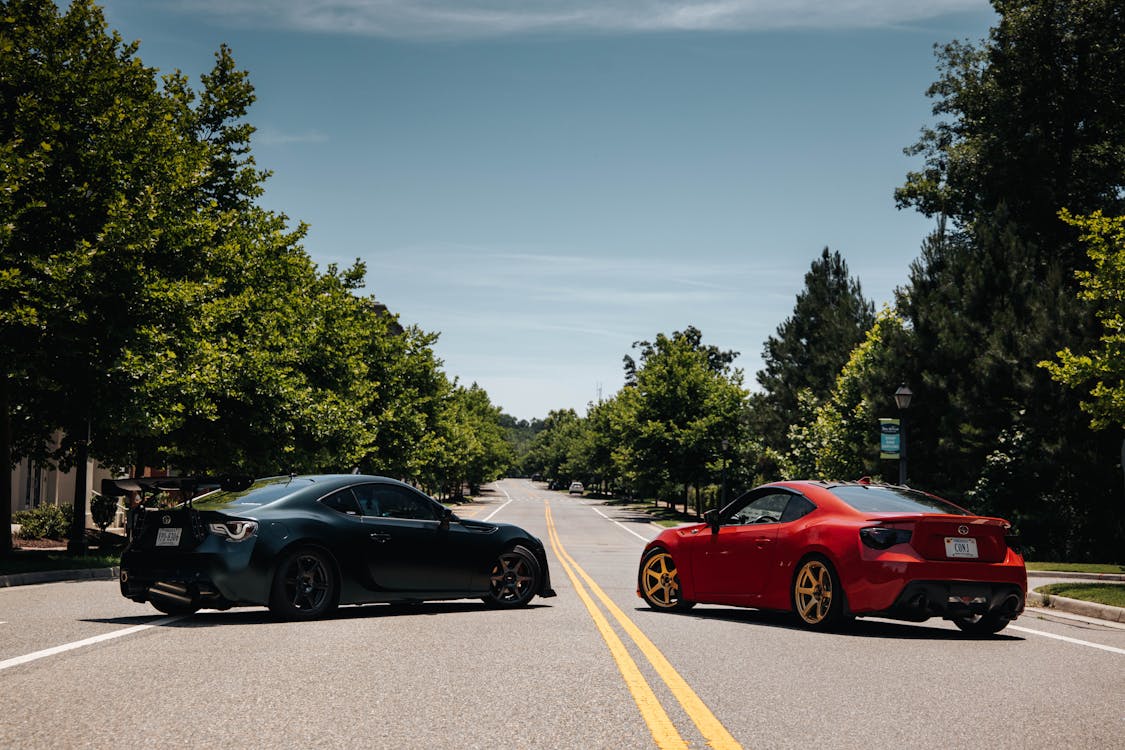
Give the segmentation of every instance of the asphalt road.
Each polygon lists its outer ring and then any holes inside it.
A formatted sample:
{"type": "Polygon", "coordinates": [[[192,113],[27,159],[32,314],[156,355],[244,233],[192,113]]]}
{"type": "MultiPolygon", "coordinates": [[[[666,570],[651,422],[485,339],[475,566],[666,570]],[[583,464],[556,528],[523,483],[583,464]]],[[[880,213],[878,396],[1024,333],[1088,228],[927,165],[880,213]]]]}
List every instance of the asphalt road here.
{"type": "Polygon", "coordinates": [[[644,518],[517,480],[504,480],[488,500],[465,509],[464,515],[520,524],[540,536],[548,547],[553,584],[559,596],[514,612],[492,611],[476,600],[401,608],[378,605],[342,608],[334,618],[312,623],[278,623],[259,607],[170,619],[120,597],[115,582],[91,581],[0,588],[0,748],[153,748],[235,744],[247,747],[464,748],[592,748],[707,747],[784,748],[1125,748],[1125,627],[1029,614],[995,637],[973,638],[940,621],[917,624],[861,619],[848,633],[809,633],[780,614],[702,606],[685,615],[652,612],[634,595],[637,562],[643,543],[658,533],[644,518]]]}

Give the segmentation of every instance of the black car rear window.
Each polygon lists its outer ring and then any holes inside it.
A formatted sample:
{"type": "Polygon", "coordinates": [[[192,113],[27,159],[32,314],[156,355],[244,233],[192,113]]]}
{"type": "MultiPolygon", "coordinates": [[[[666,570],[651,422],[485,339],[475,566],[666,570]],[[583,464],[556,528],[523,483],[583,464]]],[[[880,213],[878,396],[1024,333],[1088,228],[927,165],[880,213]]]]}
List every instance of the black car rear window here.
{"type": "Polygon", "coordinates": [[[961,515],[966,511],[950,503],[914,490],[892,487],[855,485],[830,487],[830,491],[837,497],[858,511],[865,512],[939,513],[961,515]]]}
{"type": "Polygon", "coordinates": [[[274,477],[254,481],[247,489],[236,491],[221,491],[209,494],[198,499],[195,504],[234,505],[264,505],[292,494],[313,484],[311,480],[303,478],[274,477]]]}

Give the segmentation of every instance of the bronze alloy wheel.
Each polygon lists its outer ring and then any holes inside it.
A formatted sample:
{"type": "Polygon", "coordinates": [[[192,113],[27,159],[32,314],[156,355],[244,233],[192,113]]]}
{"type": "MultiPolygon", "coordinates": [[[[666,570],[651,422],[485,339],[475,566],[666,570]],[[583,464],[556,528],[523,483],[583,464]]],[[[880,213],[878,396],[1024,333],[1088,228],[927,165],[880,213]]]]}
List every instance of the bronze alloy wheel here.
{"type": "Polygon", "coordinates": [[[834,575],[828,563],[820,558],[811,558],[804,562],[795,578],[793,592],[793,602],[796,613],[805,625],[816,627],[825,626],[837,619],[841,608],[834,575]]]}
{"type": "Polygon", "coordinates": [[[536,594],[540,586],[541,575],[539,563],[531,552],[525,547],[518,545],[501,554],[493,564],[490,573],[490,593],[486,600],[491,604],[502,607],[517,607],[526,605],[536,594]]]}
{"type": "Polygon", "coordinates": [[[674,610],[689,609],[693,603],[683,600],[677,570],[671,555],[660,549],[655,549],[646,556],[641,566],[639,586],[642,596],[649,605],[655,609],[674,610]]]}

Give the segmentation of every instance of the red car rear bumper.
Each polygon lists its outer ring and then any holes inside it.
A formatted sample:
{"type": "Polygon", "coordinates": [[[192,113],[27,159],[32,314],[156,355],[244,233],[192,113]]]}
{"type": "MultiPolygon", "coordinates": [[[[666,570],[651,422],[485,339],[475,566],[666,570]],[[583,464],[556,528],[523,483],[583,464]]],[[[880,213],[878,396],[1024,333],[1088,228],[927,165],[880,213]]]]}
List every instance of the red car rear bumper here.
{"type": "Polygon", "coordinates": [[[862,550],[860,559],[847,568],[848,575],[840,574],[852,614],[881,614],[908,619],[923,619],[934,616],[950,617],[999,611],[1013,618],[1023,611],[1027,585],[1026,570],[1021,556],[1009,550],[1004,561],[995,563],[926,560],[906,544],[884,551],[862,550]]]}

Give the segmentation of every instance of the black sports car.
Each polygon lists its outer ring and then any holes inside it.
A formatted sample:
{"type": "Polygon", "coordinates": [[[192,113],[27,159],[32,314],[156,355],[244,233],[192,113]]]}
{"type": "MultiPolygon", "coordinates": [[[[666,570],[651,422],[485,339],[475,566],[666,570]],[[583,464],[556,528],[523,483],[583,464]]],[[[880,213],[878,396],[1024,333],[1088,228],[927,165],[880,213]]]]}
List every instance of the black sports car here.
{"type": "Polygon", "coordinates": [[[102,494],[119,495],[161,491],[190,498],[172,508],[138,508],[130,513],[130,540],[120,559],[121,594],[170,614],[188,614],[202,608],[224,609],[243,605],[266,605],[283,618],[316,619],[340,604],[479,598],[496,607],[520,607],[536,596],[554,597],[542,541],[517,526],[458,518],[449,509],[406,484],[380,476],[322,475],[208,481],[184,478],[107,480],[102,494]],[[190,500],[194,493],[210,484],[218,488],[190,500]]]}

